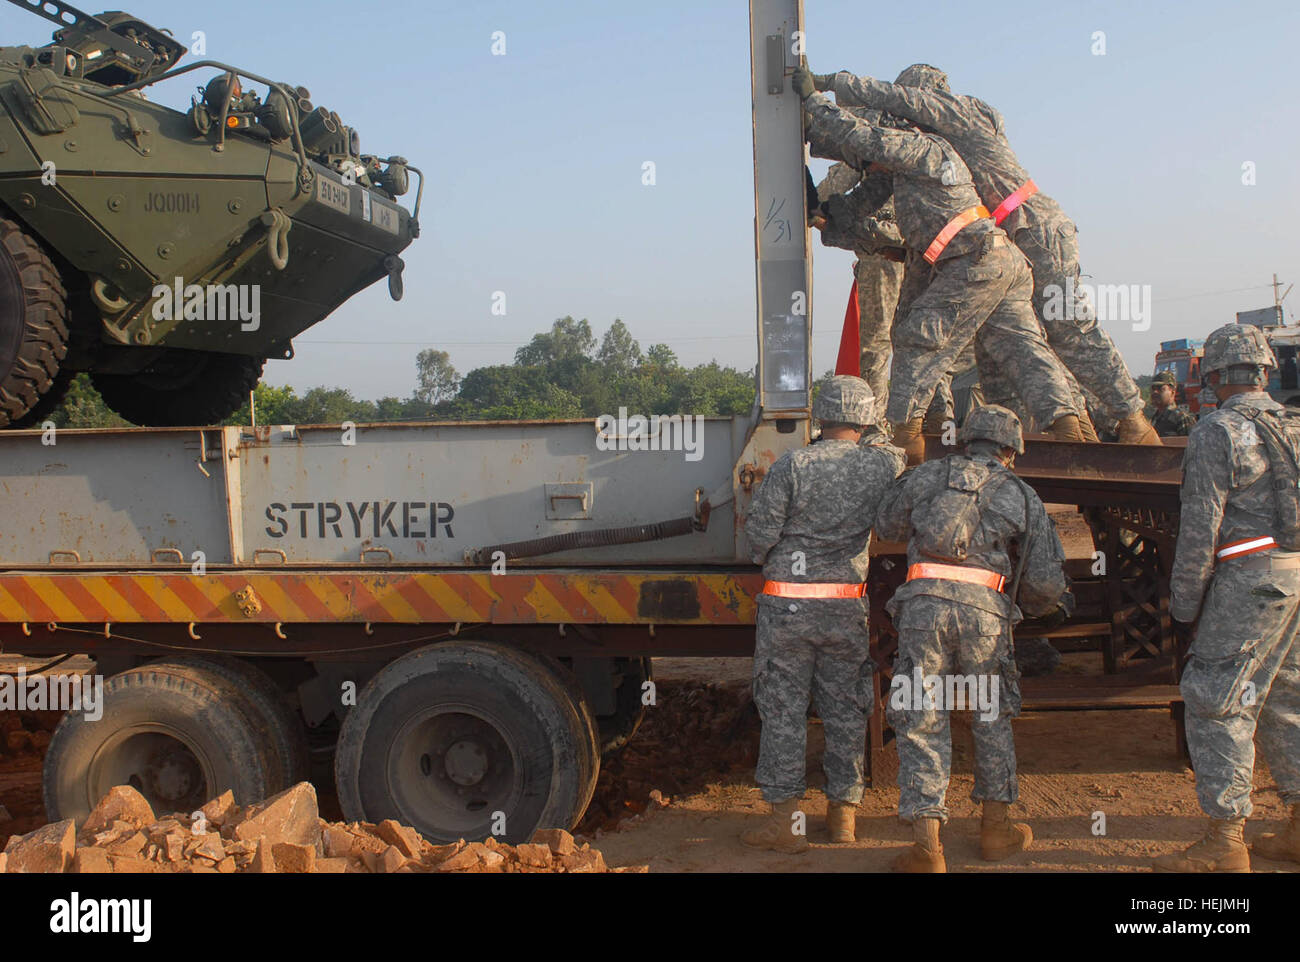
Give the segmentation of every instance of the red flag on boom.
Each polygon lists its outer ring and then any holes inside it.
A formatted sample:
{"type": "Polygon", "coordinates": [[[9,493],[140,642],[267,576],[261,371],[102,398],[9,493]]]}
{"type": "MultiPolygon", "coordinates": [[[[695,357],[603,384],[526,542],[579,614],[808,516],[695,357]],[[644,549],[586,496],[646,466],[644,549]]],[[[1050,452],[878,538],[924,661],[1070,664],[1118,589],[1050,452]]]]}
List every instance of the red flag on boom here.
{"type": "Polygon", "coordinates": [[[860,376],[860,343],[859,324],[860,320],[857,293],[857,282],[855,278],[851,288],[845,314],[841,339],[835,370],[835,375],[847,375],[860,376]]]}

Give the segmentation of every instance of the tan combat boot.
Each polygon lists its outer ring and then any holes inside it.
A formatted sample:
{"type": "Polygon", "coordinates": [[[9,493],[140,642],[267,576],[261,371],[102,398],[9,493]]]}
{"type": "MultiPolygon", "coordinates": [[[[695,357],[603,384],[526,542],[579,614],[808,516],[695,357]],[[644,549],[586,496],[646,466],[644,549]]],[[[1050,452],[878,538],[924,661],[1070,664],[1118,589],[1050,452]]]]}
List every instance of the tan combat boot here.
{"type": "Polygon", "coordinates": [[[801,854],[809,850],[809,843],[804,835],[795,834],[793,817],[800,805],[800,799],[793,799],[771,806],[771,810],[762,827],[744,832],[741,836],[741,841],[748,846],[780,852],[786,854],[801,854]]]}
{"type": "Polygon", "coordinates": [[[1034,838],[1028,824],[1012,822],[1009,817],[1009,803],[985,800],[982,804],[982,817],[980,841],[982,858],[987,861],[1000,861],[1028,848],[1034,838]]]}
{"type": "Polygon", "coordinates": [[[1218,872],[1231,872],[1242,873],[1250,871],[1250,857],[1244,842],[1245,818],[1217,819],[1211,818],[1205,836],[1182,852],[1159,857],[1154,860],[1153,869],[1157,872],[1197,873],[1218,872]]]}
{"type": "Polygon", "coordinates": [[[1139,411],[1118,421],[1118,442],[1128,444],[1153,445],[1162,445],[1163,443],[1158,434],[1146,418],[1143,412],[1139,411]]]}
{"type": "Polygon", "coordinates": [[[1300,862],[1300,804],[1291,806],[1291,821],[1280,833],[1262,835],[1251,847],[1252,853],[1269,859],[1284,861],[1300,862]]]}
{"type": "Polygon", "coordinates": [[[851,843],[856,841],[856,804],[832,800],[828,802],[827,825],[831,843],[851,843]]]}
{"type": "Polygon", "coordinates": [[[946,863],[940,838],[940,820],[936,818],[918,818],[912,823],[914,844],[896,857],[891,866],[892,870],[899,873],[926,873],[931,874],[946,873],[946,863]]]}
{"type": "Polygon", "coordinates": [[[1043,433],[1052,439],[1066,441],[1086,442],[1087,438],[1081,426],[1079,416],[1072,414],[1068,414],[1060,417],[1049,426],[1043,433]]]}
{"type": "Polygon", "coordinates": [[[1093,443],[1101,443],[1094,424],[1090,416],[1080,416],[1080,429],[1086,442],[1093,443]]]}
{"type": "Polygon", "coordinates": [[[914,418],[903,423],[896,428],[891,443],[895,446],[903,449],[906,454],[906,462],[909,466],[919,464],[924,460],[924,439],[922,435],[923,416],[914,418]]]}

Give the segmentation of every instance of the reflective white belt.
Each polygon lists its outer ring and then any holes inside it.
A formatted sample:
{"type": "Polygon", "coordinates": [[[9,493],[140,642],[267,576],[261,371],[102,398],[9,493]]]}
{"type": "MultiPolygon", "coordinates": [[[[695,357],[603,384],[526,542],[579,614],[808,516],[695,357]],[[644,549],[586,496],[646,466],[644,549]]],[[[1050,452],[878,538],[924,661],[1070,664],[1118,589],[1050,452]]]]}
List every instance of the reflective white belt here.
{"type": "Polygon", "coordinates": [[[1216,559],[1224,560],[1271,549],[1277,546],[1275,539],[1269,535],[1263,537],[1241,540],[1221,546],[1216,553],[1216,559]]]}

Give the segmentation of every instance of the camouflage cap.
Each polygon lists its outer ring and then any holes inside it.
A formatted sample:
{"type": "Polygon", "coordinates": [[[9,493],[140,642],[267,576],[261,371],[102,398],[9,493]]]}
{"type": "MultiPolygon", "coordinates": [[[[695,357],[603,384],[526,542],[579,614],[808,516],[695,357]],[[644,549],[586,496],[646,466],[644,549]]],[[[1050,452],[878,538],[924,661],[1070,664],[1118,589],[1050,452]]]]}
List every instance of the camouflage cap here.
{"type": "Polygon", "coordinates": [[[830,378],[822,385],[812,410],[813,417],[825,423],[841,423],[864,427],[874,424],[876,420],[874,396],[868,383],[860,377],[848,375],[837,375],[830,378]]]}
{"type": "Polygon", "coordinates": [[[927,64],[913,64],[904,69],[898,76],[895,83],[901,85],[926,88],[935,88],[946,92],[950,91],[946,74],[937,68],[927,64]]]}
{"type": "Polygon", "coordinates": [[[1277,364],[1275,356],[1262,330],[1252,325],[1230,323],[1217,329],[1208,336],[1205,342],[1201,368],[1203,372],[1219,371],[1237,365],[1248,365],[1276,368],[1277,364]]]}
{"type": "Polygon", "coordinates": [[[963,443],[978,440],[991,440],[1002,446],[1011,448],[1019,454],[1024,454],[1022,426],[1019,417],[1009,409],[998,405],[988,405],[977,408],[967,416],[958,434],[958,440],[963,443]]]}
{"type": "Polygon", "coordinates": [[[1177,388],[1178,382],[1175,373],[1171,370],[1164,370],[1155,374],[1152,382],[1153,386],[1157,385],[1166,384],[1177,388]]]}

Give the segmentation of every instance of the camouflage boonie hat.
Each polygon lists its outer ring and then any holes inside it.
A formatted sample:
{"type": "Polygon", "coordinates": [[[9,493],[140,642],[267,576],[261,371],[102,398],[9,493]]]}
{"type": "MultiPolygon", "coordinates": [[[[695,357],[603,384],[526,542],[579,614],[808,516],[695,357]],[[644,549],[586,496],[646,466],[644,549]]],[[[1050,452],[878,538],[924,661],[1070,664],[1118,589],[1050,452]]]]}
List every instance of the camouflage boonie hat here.
{"type": "Polygon", "coordinates": [[[1219,371],[1237,365],[1250,365],[1276,368],[1277,364],[1275,356],[1263,332],[1252,325],[1230,323],[1212,332],[1205,341],[1201,370],[1205,372],[1219,371]]]}
{"type": "Polygon", "coordinates": [[[968,415],[958,434],[958,440],[963,443],[981,439],[993,441],[1004,447],[1013,448],[1019,455],[1024,453],[1023,437],[1021,421],[1015,413],[1004,407],[997,405],[987,405],[976,409],[968,415]]]}
{"type": "Polygon", "coordinates": [[[913,64],[904,69],[898,76],[894,83],[907,86],[939,89],[946,92],[950,92],[948,81],[945,73],[937,68],[927,64],[913,64]]]}
{"type": "Polygon", "coordinates": [[[863,427],[875,424],[875,398],[867,382],[859,377],[848,375],[838,375],[830,378],[822,385],[812,411],[813,418],[826,423],[840,423],[863,427]]]}
{"type": "Polygon", "coordinates": [[[1152,383],[1153,387],[1156,385],[1166,384],[1174,387],[1178,384],[1176,376],[1172,370],[1165,370],[1157,373],[1154,377],[1152,383]]]}

